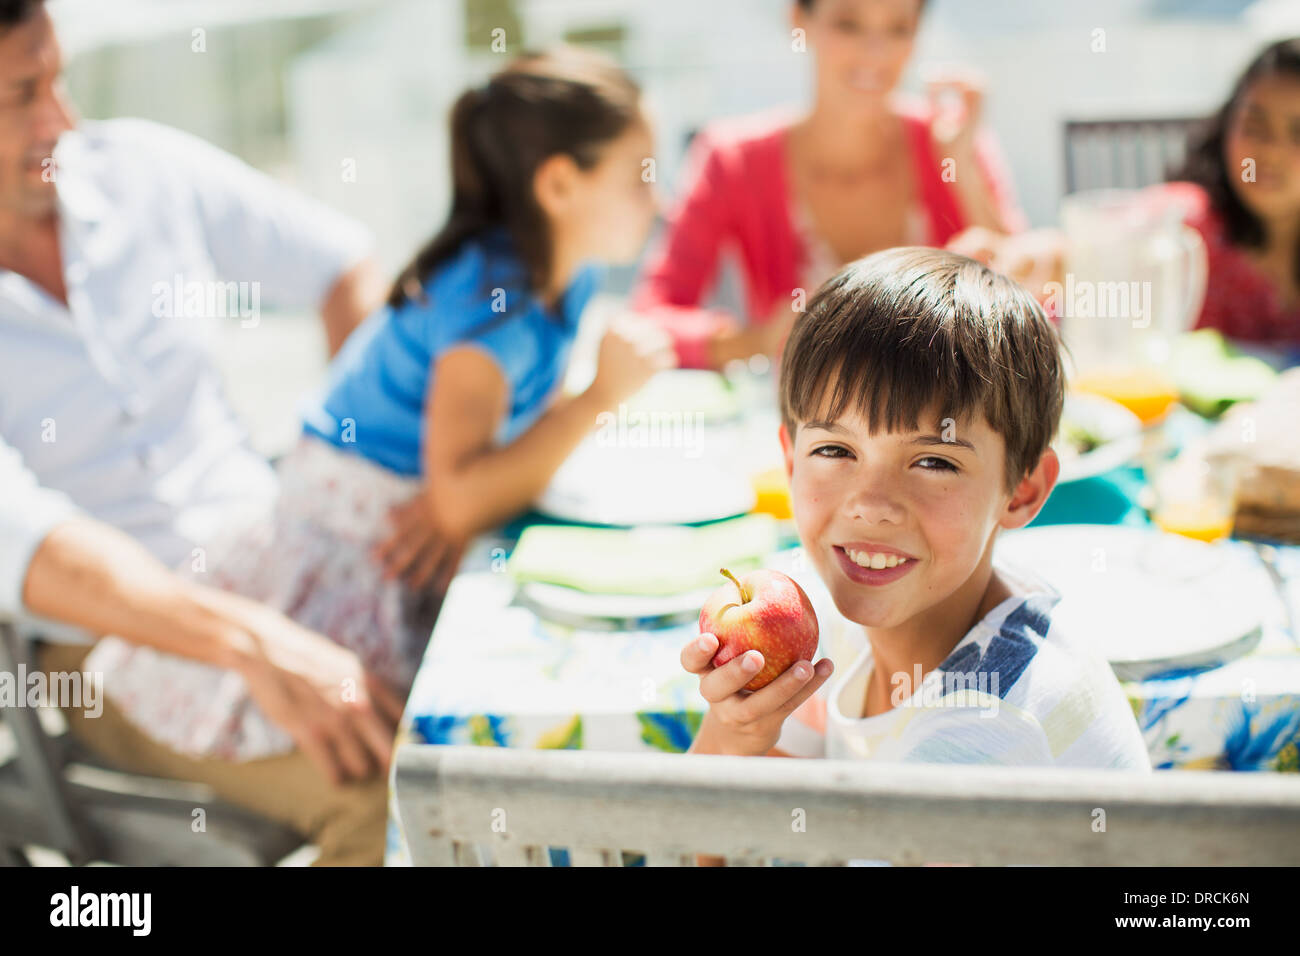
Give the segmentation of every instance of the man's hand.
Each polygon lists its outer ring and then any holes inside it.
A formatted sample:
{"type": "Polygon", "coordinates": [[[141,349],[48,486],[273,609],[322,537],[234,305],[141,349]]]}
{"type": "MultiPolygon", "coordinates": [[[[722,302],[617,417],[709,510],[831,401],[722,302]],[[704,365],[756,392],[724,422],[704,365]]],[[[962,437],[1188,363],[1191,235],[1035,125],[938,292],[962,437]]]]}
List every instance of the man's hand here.
{"type": "Polygon", "coordinates": [[[688,672],[698,675],[701,695],[711,704],[689,752],[734,755],[765,755],[775,747],[785,719],[824,684],[833,672],[833,662],[827,657],[818,662],[798,661],[765,687],[753,693],[743,689],[764,666],[762,654],[753,649],[715,669],[711,663],[719,647],[717,636],[705,633],[686,645],[681,652],[681,664],[688,672]]]}
{"type": "Polygon", "coordinates": [[[274,723],[285,729],[328,779],[336,783],[386,770],[403,704],[394,692],[364,670],[355,654],[250,598],[178,578],[134,539],[117,529],[91,519],[75,517],[61,523],[44,538],[29,563],[22,602],[32,613],[61,620],[98,634],[114,634],[134,643],[239,672],[244,676],[255,700],[274,723]]]}
{"type": "Polygon", "coordinates": [[[271,611],[258,623],[256,633],[249,633],[235,666],[247,681],[253,698],[272,721],[285,730],[319,769],[334,785],[386,772],[392,756],[392,744],[404,704],[393,690],[364,669],[355,653],[271,611]]]}
{"type": "Polygon", "coordinates": [[[426,491],[422,491],[408,501],[391,509],[389,515],[394,533],[374,550],[373,556],[383,567],[386,575],[391,578],[404,577],[411,590],[419,590],[429,586],[436,594],[445,590],[456,570],[463,553],[463,543],[451,539],[437,526],[426,491]]]}

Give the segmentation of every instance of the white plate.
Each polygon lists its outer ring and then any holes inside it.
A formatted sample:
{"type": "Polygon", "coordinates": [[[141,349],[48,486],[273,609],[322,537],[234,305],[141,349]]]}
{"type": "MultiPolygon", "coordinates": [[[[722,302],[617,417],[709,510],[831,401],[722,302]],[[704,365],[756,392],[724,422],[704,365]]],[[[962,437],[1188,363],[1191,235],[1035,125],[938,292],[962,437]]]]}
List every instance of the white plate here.
{"type": "Polygon", "coordinates": [[[1052,620],[1107,659],[1121,679],[1138,680],[1160,672],[1221,664],[1251,650],[1262,636],[1263,608],[1276,598],[1266,573],[1248,548],[1231,543],[1212,545],[1152,529],[1101,525],[1055,525],[1007,533],[997,543],[997,557],[1041,576],[1063,595],[1052,620]]]}
{"type": "Polygon", "coordinates": [[[657,447],[638,447],[599,432],[588,437],[561,467],[534,506],[538,511],[563,521],[620,526],[702,523],[748,513],[756,503],[755,492],[744,468],[721,448],[732,429],[701,428],[683,432],[666,432],[657,447]]]}
{"type": "Polygon", "coordinates": [[[563,586],[539,582],[526,582],[520,586],[518,600],[543,618],[563,624],[590,629],[646,629],[674,625],[698,619],[702,607],[715,588],[711,588],[661,596],[594,594],[563,586]]]}
{"type": "Polygon", "coordinates": [[[714,371],[687,369],[667,369],[657,373],[636,393],[624,403],[629,413],[698,415],[708,422],[732,421],[739,417],[741,409],[735,392],[722,375],[714,371]]]}
{"type": "Polygon", "coordinates": [[[1142,443],[1142,422],[1134,413],[1118,403],[1106,398],[1084,393],[1066,392],[1062,421],[1072,421],[1082,426],[1102,440],[1101,444],[1090,452],[1079,455],[1059,440],[1053,443],[1061,462],[1061,471],[1058,483],[1072,482],[1096,476],[1128,463],[1138,456],[1142,443]]]}

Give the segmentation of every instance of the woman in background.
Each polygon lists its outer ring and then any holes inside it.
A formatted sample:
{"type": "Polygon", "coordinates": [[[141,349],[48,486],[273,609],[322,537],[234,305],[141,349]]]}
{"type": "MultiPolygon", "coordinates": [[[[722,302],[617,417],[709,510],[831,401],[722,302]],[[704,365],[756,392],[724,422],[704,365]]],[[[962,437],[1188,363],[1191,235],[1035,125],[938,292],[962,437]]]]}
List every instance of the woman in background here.
{"type": "Polygon", "coordinates": [[[716,368],[759,353],[776,355],[796,316],[796,289],[812,292],[844,263],[880,249],[902,245],[944,246],[972,226],[987,237],[1019,230],[1024,224],[992,140],[977,130],[982,96],[977,87],[957,80],[931,85],[931,103],[910,102],[893,93],[911,55],[925,0],[797,0],[791,18],[815,58],[814,103],[807,115],[769,114],[717,123],[696,135],[688,159],[687,189],[633,296],[633,307],[655,314],[672,335],[682,367],[716,368]],[[720,313],[699,310],[717,275],[723,249],[739,252],[749,321],[739,324],[720,313]],[[939,108],[943,94],[960,100],[956,118],[939,108]]]}
{"type": "Polygon", "coordinates": [[[1268,45],[1250,64],[1235,85],[1227,102],[1210,120],[1200,137],[1193,143],[1179,180],[1154,190],[1162,199],[1183,204],[1186,222],[1202,233],[1208,256],[1207,292],[1197,327],[1212,327],[1237,340],[1284,347],[1300,345],[1300,38],[1292,38],[1268,45]]]}

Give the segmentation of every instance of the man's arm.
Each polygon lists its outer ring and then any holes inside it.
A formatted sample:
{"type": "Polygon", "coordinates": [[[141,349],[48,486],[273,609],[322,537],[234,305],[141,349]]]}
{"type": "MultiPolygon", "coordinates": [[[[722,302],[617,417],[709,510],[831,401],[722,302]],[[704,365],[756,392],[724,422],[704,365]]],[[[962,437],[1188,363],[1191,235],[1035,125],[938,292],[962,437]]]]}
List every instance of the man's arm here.
{"type": "Polygon", "coordinates": [[[0,613],[31,613],[79,626],[96,635],[115,633],[126,640],[240,672],[265,715],[285,730],[328,779],[363,778],[387,766],[402,701],[363,669],[355,654],[254,601],[172,575],[148,550],[123,532],[83,515],[65,494],[41,486],[16,449],[0,438],[0,613]]]}
{"type": "Polygon", "coordinates": [[[27,568],[21,592],[22,605],[31,612],[77,625],[95,634],[112,633],[137,644],[237,671],[246,679],[251,694],[269,718],[286,731],[326,777],[336,784],[385,771],[390,761],[394,731],[403,706],[399,698],[364,670],[355,654],[253,600],[184,580],[171,572],[134,539],[115,528],[85,517],[73,517],[56,525],[38,545],[27,568]]]}
{"type": "Polygon", "coordinates": [[[174,575],[133,538],[112,527],[88,518],[74,517],[59,524],[38,545],[29,564],[22,591],[22,605],[32,613],[73,624],[94,634],[115,633],[134,643],[227,668],[237,667],[241,653],[248,650],[248,634],[204,598],[206,590],[174,575]]]}

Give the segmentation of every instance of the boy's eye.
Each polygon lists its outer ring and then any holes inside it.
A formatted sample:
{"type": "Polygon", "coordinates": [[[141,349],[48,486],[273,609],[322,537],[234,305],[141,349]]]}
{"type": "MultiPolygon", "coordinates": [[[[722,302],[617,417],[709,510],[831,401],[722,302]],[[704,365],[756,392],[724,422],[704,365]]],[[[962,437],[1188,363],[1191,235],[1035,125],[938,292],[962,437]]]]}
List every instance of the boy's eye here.
{"type": "Polygon", "coordinates": [[[956,472],[958,469],[953,463],[945,459],[929,456],[918,460],[917,464],[923,466],[923,470],[948,471],[956,472]]]}
{"type": "Polygon", "coordinates": [[[831,458],[841,458],[849,456],[849,451],[841,446],[831,445],[827,446],[820,446],[812,451],[810,455],[831,458]]]}

